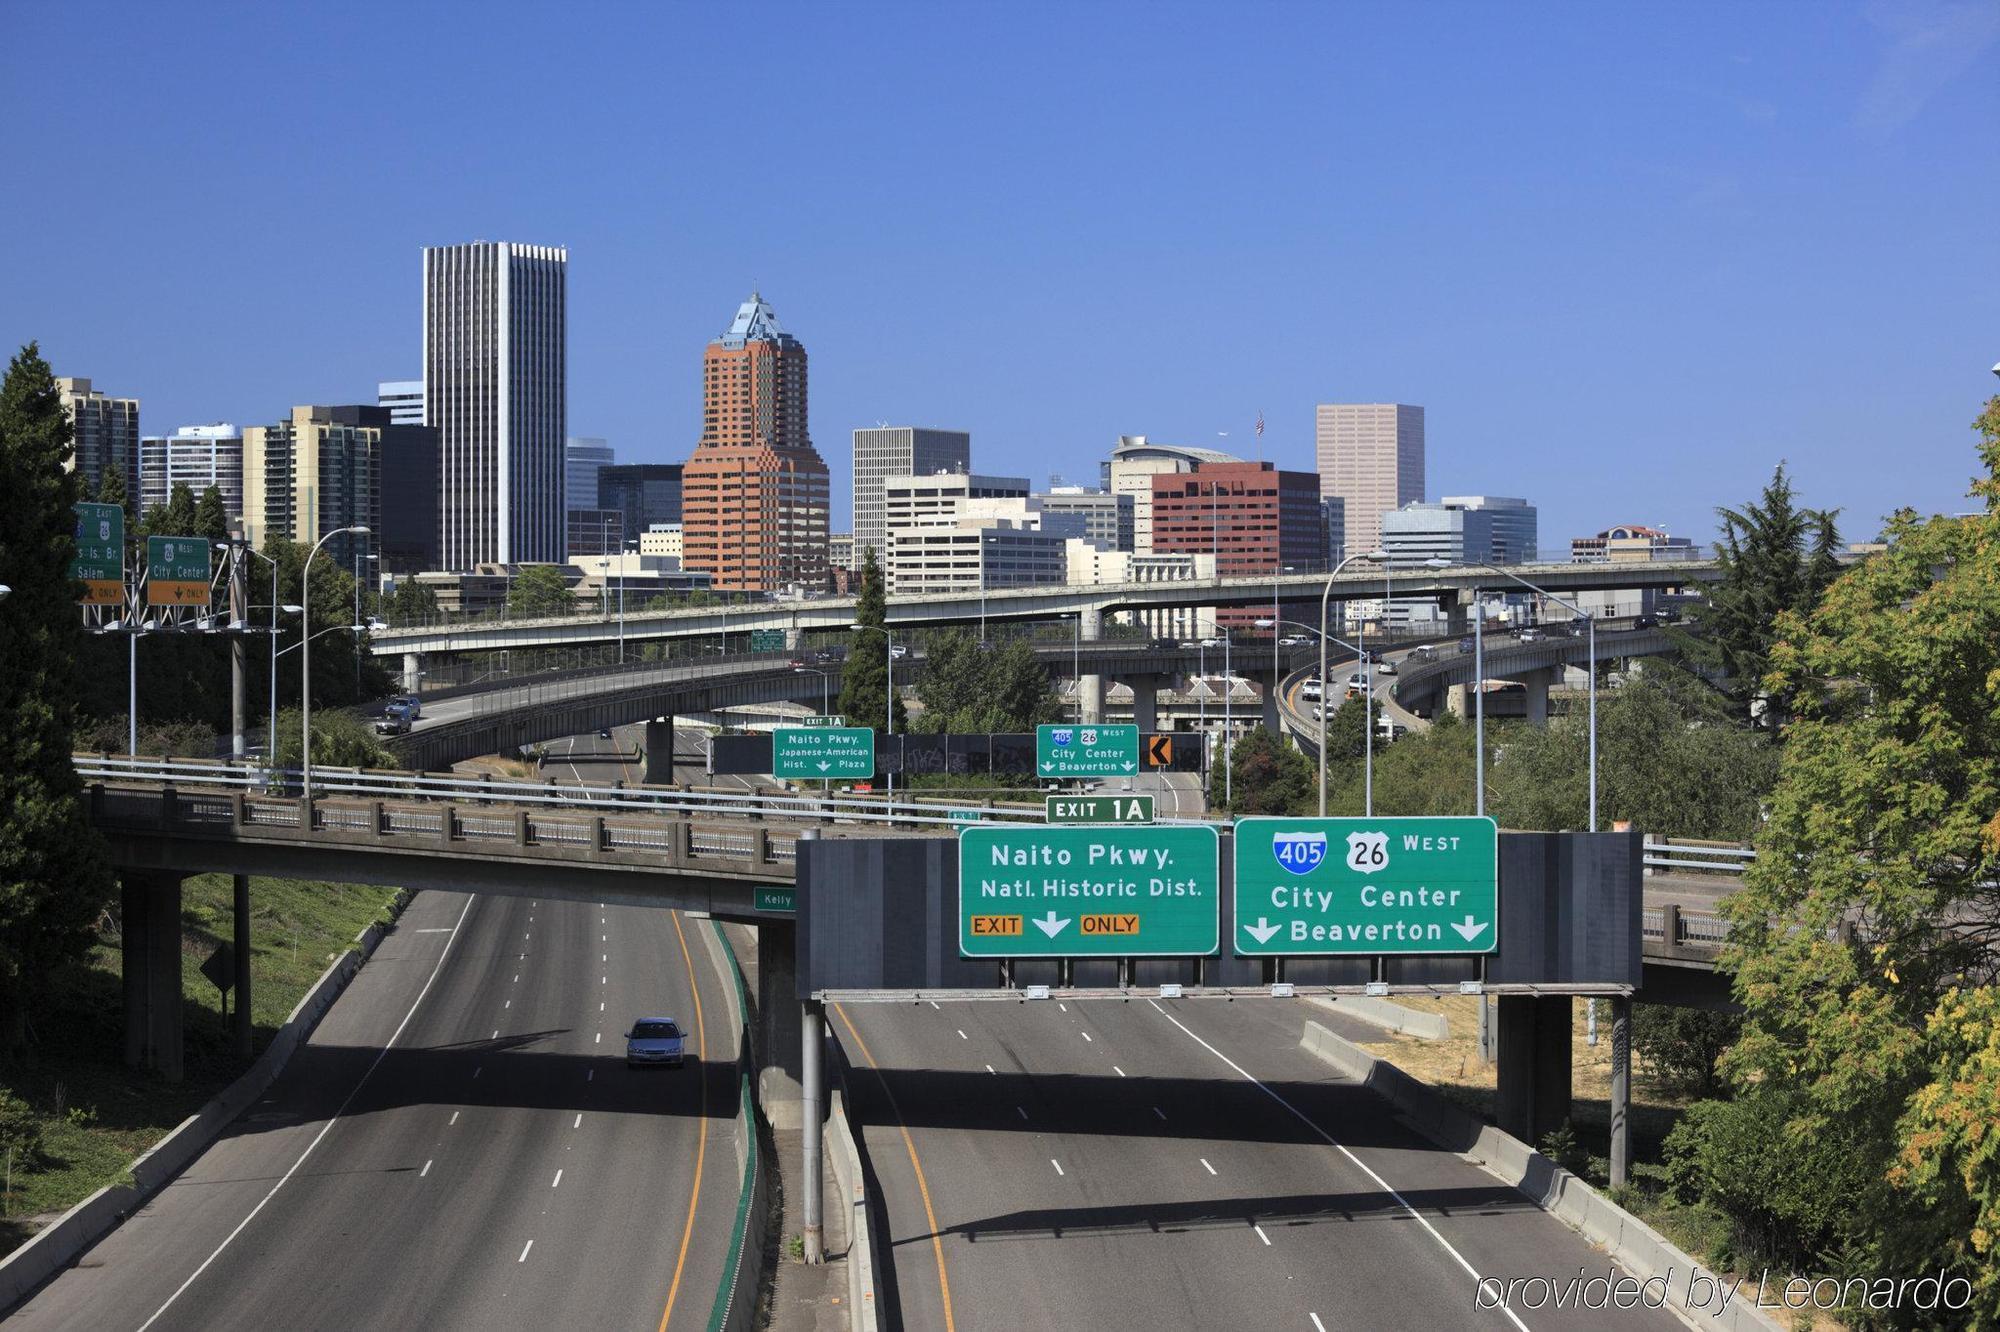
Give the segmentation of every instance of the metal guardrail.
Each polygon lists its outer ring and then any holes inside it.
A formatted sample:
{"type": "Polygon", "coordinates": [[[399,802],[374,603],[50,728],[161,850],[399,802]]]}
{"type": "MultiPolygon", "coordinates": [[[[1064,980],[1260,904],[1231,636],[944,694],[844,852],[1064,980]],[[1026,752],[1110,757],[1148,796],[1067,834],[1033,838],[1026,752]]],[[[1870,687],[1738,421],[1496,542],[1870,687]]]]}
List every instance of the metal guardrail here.
{"type": "MultiPolygon", "coordinates": [[[[578,810],[737,817],[753,820],[917,826],[960,825],[970,822],[1045,822],[1045,809],[1039,805],[986,805],[868,797],[772,794],[645,787],[627,788],[503,779],[485,779],[315,766],[313,776],[314,797],[341,796],[520,806],[557,806],[578,810]]],[[[75,755],[75,770],[87,781],[130,781],[263,793],[296,794],[301,779],[298,769],[273,770],[256,763],[121,756],[75,755]]],[[[1158,822],[1191,825],[1227,822],[1163,816],[1158,822]]]]}
{"type": "Polygon", "coordinates": [[[1646,868],[1677,870],[1705,870],[1740,876],[1758,855],[1754,848],[1725,843],[1697,841],[1685,839],[1648,839],[1643,842],[1643,864],[1646,868]]]}

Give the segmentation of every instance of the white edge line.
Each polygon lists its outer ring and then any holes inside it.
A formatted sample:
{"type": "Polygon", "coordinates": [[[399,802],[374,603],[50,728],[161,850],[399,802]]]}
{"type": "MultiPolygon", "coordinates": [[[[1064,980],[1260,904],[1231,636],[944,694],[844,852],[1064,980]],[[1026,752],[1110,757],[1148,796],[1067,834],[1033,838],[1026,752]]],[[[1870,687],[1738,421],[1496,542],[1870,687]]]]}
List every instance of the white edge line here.
{"type": "Polygon", "coordinates": [[[426,1177],[434,1161],[428,1158],[424,1165],[420,1171],[420,1178],[426,1177]]]}
{"type": "Polygon", "coordinates": [[[517,1259],[517,1263],[524,1262],[534,1242],[531,1238],[527,1243],[517,1259]]]}
{"type": "Polygon", "coordinates": [[[395,1044],[422,1002],[440,972],[475,897],[469,894],[464,908],[441,952],[431,974],[394,1032],[330,1118],[295,1161],[250,1212],[197,1268],[136,1331],[142,1332],[151,1327],[235,1239],[297,1171],[337,1122],[395,1044]]]}
{"type": "MultiPolygon", "coordinates": [[[[1476,1285],[1486,1280],[1435,1227],[1397,1191],[1342,1143],[1324,1130],[1320,1125],[1182,1023],[1155,1000],[1147,999],[1149,1003],[1168,1020],[1238,1074],[1268,1096],[1345,1157],[1394,1199],[1466,1272],[1474,1277],[1476,1285]]],[[[1499,1309],[1520,1332],[1530,1332],[1525,1323],[1503,1303],[1499,1309]]]]}

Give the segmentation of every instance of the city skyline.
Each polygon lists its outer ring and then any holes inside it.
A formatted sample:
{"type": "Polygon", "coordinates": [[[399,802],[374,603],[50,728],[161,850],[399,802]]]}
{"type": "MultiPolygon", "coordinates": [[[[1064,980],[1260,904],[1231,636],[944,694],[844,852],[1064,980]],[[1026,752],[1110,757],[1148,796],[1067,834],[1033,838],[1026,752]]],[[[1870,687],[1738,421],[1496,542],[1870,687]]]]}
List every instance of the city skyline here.
{"type": "MultiPolygon", "coordinates": [[[[357,122],[346,98],[305,97],[281,123],[249,124],[228,103],[155,103],[140,73],[160,58],[248,67],[262,56],[256,31],[217,17],[92,10],[14,15],[22,39],[87,43],[104,77],[82,105],[32,66],[0,90],[23,146],[120,175],[133,197],[253,191],[310,142],[328,172],[386,171],[396,213],[332,221],[281,195],[254,213],[141,218],[60,194],[0,232],[41,260],[0,278],[10,338],[39,339],[56,370],[143,401],[149,430],[203,420],[267,421],[297,402],[372,402],[377,381],[421,374],[420,315],[410,294],[421,247],[506,235],[571,250],[569,433],[606,437],[627,462],[682,462],[698,437],[701,385],[689,357],[747,290],[761,286],[815,345],[815,437],[840,441],[882,420],[965,429],[1011,472],[1072,475],[1127,433],[1232,452],[1275,464],[1309,469],[1318,402],[1402,401],[1427,407],[1430,492],[1532,494],[1552,542],[1630,522],[1711,540],[1715,504],[1741,501],[1787,458],[1802,494],[1864,540],[1895,504],[1946,512],[1962,506],[1966,396],[1984,391],[2000,309],[1985,220],[2000,211],[2000,183],[1973,169],[2000,114],[2000,84],[1969,74],[1995,29],[1891,22],[1861,4],[1834,7],[1812,44],[1780,10],[1504,16],[1468,6],[1447,26],[1410,14],[1292,13],[1281,45],[1256,18],[1222,31],[1083,13],[1064,52],[974,15],[920,32],[866,12],[844,24],[803,9],[760,36],[760,67],[812,113],[787,131],[743,121],[710,135],[684,131],[724,88],[746,22],[724,13],[679,15],[666,79],[627,77],[664,20],[630,18],[583,106],[553,92],[604,50],[554,37],[534,51],[549,73],[489,107],[477,71],[526,57],[502,37],[411,14],[398,43],[370,42],[366,23],[300,15],[299,41],[379,70],[386,100],[357,122]],[[675,181],[725,175],[778,146],[807,212],[673,205],[675,181]],[[1177,79],[1182,95],[1141,112],[1094,66],[1104,49],[1177,79]],[[853,87],[827,55],[852,46],[902,59],[917,81],[896,94],[853,87]],[[1032,72],[1056,94],[1022,116],[1002,117],[1002,69],[1032,72]],[[1115,331],[1079,358],[1054,321],[1087,301],[1115,331]],[[268,300],[317,312],[290,337],[269,339],[247,315],[268,300]],[[143,312],[179,308],[232,314],[170,339],[143,312]],[[629,135],[664,134],[660,166],[628,171],[629,135]],[[914,171],[925,187],[899,210],[872,202],[914,171]],[[417,74],[425,45],[448,39],[466,58],[417,74]],[[1138,233],[1120,201],[1158,196],[1138,233]],[[1886,488],[1874,464],[1888,448],[1901,464],[1886,488]],[[890,115],[894,103],[942,107],[937,116],[890,115]],[[1284,337],[1260,331],[1282,306],[1284,337]]],[[[848,449],[825,449],[836,498],[850,489],[848,449]]]]}

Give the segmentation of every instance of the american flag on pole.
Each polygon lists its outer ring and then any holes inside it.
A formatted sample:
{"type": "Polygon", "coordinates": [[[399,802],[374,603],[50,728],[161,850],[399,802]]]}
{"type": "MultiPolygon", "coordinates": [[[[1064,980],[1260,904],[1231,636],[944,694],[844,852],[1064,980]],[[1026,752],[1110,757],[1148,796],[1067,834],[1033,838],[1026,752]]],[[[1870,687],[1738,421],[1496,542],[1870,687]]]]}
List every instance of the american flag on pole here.
{"type": "Polygon", "coordinates": [[[1260,409],[1257,418],[1255,428],[1256,434],[1260,439],[1264,432],[1264,418],[1260,409]]]}

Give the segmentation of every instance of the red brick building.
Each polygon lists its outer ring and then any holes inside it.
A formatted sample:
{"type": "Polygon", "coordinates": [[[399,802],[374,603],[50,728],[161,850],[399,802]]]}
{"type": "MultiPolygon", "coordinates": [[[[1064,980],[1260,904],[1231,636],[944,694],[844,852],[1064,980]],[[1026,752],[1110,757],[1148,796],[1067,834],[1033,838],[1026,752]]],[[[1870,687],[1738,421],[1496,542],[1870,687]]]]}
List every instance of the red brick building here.
{"type": "Polygon", "coordinates": [[[729,332],[708,344],[704,356],[704,432],[682,475],[683,563],[689,569],[710,572],[716,590],[772,591],[792,582],[821,587],[827,578],[830,489],[827,467],[811,444],[807,424],[807,359],[804,345],[780,328],[772,308],[756,294],[739,309],[729,332]]]}
{"type": "MultiPolygon", "coordinates": [[[[1160,473],[1151,478],[1152,538],[1154,552],[1211,553],[1220,576],[1267,576],[1288,566],[1304,571],[1322,568],[1327,557],[1320,497],[1320,479],[1316,472],[1282,471],[1269,462],[1199,462],[1191,472],[1160,473]]],[[[1221,624],[1243,630],[1272,614],[1270,607],[1218,609],[1214,617],[1221,624]]],[[[1301,613],[1287,604],[1282,618],[1301,618],[1301,613]]]]}

